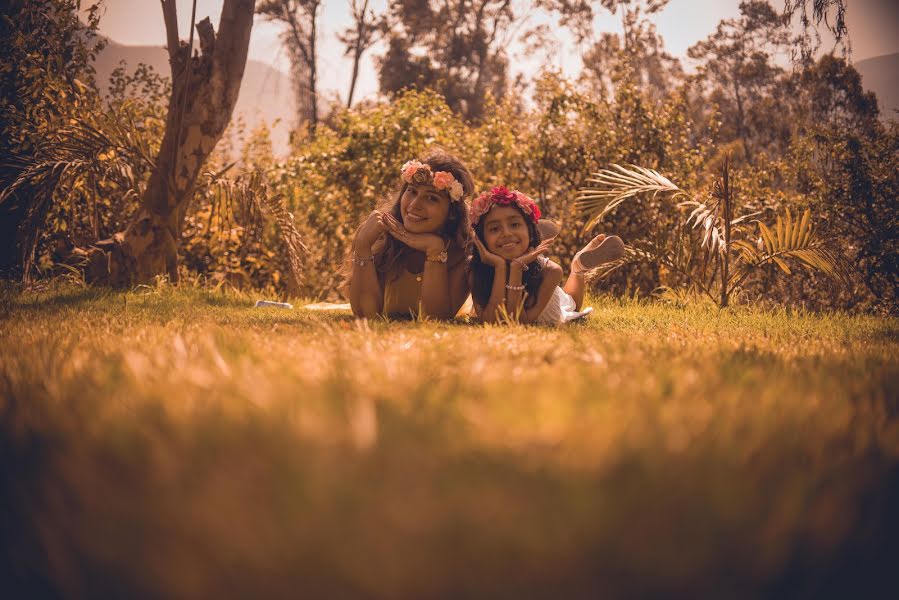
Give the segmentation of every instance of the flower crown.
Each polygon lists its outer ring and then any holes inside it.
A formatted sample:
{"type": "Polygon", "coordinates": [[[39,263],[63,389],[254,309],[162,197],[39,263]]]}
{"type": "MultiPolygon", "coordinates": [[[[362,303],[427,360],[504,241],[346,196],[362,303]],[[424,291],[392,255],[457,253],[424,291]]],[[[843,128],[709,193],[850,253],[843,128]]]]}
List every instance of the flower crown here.
{"type": "Polygon", "coordinates": [[[476,225],[479,219],[490,210],[494,205],[507,206],[515,204],[537,224],[541,216],[541,211],[534,201],[526,195],[516,190],[509,190],[505,187],[493,187],[490,192],[484,192],[472,201],[469,214],[472,225],[476,225]]]}
{"type": "Polygon", "coordinates": [[[422,163],[416,160],[412,160],[404,164],[401,170],[403,180],[407,183],[413,183],[419,185],[431,185],[438,190],[447,190],[452,201],[459,201],[464,193],[464,189],[461,183],[457,181],[453,175],[449,172],[443,171],[439,171],[432,173],[430,165],[422,163]]]}

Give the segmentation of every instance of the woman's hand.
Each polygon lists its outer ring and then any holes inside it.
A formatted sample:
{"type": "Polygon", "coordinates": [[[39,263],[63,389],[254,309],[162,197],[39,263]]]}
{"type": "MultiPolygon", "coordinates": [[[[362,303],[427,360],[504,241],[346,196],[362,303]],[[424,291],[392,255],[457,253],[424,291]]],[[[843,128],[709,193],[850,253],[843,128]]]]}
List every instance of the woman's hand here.
{"type": "Polygon", "coordinates": [[[475,232],[472,229],[472,236],[481,260],[481,262],[490,266],[494,267],[494,269],[505,266],[505,259],[487,250],[475,232]]]}
{"type": "Polygon", "coordinates": [[[551,239],[544,240],[535,248],[530,248],[522,255],[512,261],[512,265],[518,263],[524,271],[528,265],[536,260],[538,256],[546,252],[555,240],[555,238],[549,238],[551,239]]]}
{"type": "Polygon", "coordinates": [[[436,254],[444,251],[446,247],[443,238],[436,234],[428,233],[409,233],[403,226],[391,213],[381,213],[380,221],[383,226],[385,231],[401,242],[413,249],[429,254],[436,254]]]}
{"type": "Polygon", "coordinates": [[[355,251],[361,254],[369,253],[372,249],[372,247],[385,230],[382,220],[383,212],[374,209],[360,227],[357,233],[354,248],[355,251]]]}

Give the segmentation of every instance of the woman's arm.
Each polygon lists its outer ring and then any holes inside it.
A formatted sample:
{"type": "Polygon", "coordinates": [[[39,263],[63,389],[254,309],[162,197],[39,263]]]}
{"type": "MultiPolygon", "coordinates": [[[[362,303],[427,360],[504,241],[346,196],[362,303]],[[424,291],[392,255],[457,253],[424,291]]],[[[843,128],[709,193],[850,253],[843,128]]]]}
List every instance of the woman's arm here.
{"type": "Polygon", "coordinates": [[[373,211],[357,232],[353,245],[353,259],[352,273],[350,278],[348,294],[353,314],[358,317],[373,318],[379,315],[383,309],[383,289],[378,277],[374,262],[373,246],[379,235],[383,234],[384,229],[378,211],[373,211]]]}
{"type": "Polygon", "coordinates": [[[468,263],[464,254],[461,250],[457,250],[456,253],[451,253],[449,260],[448,278],[450,306],[452,316],[456,315],[465,303],[471,291],[470,273],[468,267],[468,263]]]}
{"type": "Polygon", "coordinates": [[[447,245],[443,238],[433,233],[409,233],[396,218],[386,212],[381,220],[387,233],[412,249],[423,253],[425,257],[420,298],[421,316],[448,319],[454,316],[461,304],[455,305],[455,296],[451,298],[453,288],[465,287],[464,272],[460,273],[453,272],[449,269],[445,254],[447,245]]]}
{"type": "Polygon", "coordinates": [[[440,319],[450,319],[455,313],[451,312],[451,306],[449,276],[449,270],[446,263],[438,260],[430,260],[429,258],[437,255],[444,250],[440,249],[425,252],[426,256],[422,278],[421,295],[421,309],[422,316],[432,317],[440,319]]]}

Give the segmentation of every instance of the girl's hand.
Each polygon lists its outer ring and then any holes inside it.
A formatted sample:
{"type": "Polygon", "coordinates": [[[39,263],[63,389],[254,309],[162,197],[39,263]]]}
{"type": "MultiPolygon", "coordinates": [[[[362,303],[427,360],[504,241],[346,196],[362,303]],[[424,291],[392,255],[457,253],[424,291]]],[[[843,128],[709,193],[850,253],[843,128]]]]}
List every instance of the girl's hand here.
{"type": "Polygon", "coordinates": [[[536,260],[538,256],[546,252],[555,240],[555,238],[549,238],[551,239],[544,240],[535,248],[530,248],[521,256],[513,260],[512,263],[519,263],[523,269],[536,260]]]}
{"type": "Polygon", "coordinates": [[[494,269],[505,266],[505,259],[487,250],[475,232],[472,229],[472,236],[481,260],[485,264],[494,267],[494,269]]]}
{"type": "Polygon", "coordinates": [[[374,244],[385,230],[381,220],[382,212],[374,209],[360,227],[357,233],[355,248],[359,253],[369,252],[374,244]]]}
{"type": "Polygon", "coordinates": [[[445,251],[446,245],[442,237],[436,234],[428,233],[411,233],[405,230],[402,224],[390,213],[381,213],[380,221],[383,226],[385,231],[399,241],[416,250],[429,254],[439,253],[445,251]]]}

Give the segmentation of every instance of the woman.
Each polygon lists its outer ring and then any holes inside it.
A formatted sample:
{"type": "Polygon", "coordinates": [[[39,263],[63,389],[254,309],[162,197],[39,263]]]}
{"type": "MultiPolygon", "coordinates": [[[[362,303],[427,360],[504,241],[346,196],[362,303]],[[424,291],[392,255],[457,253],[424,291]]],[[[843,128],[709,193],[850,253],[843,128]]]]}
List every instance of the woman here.
{"type": "Polygon", "coordinates": [[[461,161],[443,152],[431,154],[422,162],[413,160],[405,164],[401,171],[401,183],[395,200],[372,212],[357,231],[347,261],[347,278],[346,291],[355,316],[371,318],[380,315],[396,318],[421,316],[444,319],[453,318],[469,294],[465,261],[470,242],[470,227],[464,198],[471,195],[474,186],[471,174],[461,161]]]}

